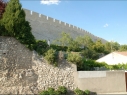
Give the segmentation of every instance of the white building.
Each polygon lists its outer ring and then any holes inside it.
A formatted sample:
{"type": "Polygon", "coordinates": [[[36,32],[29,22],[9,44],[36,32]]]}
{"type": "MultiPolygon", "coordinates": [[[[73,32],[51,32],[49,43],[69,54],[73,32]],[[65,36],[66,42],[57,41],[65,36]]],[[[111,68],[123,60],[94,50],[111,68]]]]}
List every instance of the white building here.
{"type": "Polygon", "coordinates": [[[112,65],[120,63],[122,63],[126,64],[127,62],[127,51],[123,52],[113,52],[95,61],[100,62],[104,62],[108,64],[108,65],[112,65]]]}

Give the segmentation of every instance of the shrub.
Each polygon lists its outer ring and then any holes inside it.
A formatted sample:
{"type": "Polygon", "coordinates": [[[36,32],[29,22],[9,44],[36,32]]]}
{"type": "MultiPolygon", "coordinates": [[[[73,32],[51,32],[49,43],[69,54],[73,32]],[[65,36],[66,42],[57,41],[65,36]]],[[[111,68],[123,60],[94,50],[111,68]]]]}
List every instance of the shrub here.
{"type": "Polygon", "coordinates": [[[67,59],[68,61],[73,63],[77,65],[81,63],[82,63],[82,58],[79,53],[68,53],[67,59]]]}
{"type": "Polygon", "coordinates": [[[100,63],[90,59],[83,58],[83,62],[78,68],[79,72],[81,70],[94,70],[94,67],[105,67],[107,70],[108,66],[106,63],[102,62],[100,63]]]}
{"type": "Polygon", "coordinates": [[[67,46],[61,46],[53,44],[52,43],[50,47],[58,51],[67,51],[67,46]]]}
{"type": "Polygon", "coordinates": [[[45,58],[48,62],[50,64],[56,65],[57,63],[56,62],[57,56],[56,55],[56,51],[55,50],[51,48],[51,49],[48,50],[45,54],[45,58]]]}
{"type": "Polygon", "coordinates": [[[77,88],[74,90],[75,95],[76,94],[77,95],[84,95],[84,92],[81,90],[77,88]]]}
{"type": "Polygon", "coordinates": [[[47,50],[48,45],[46,41],[47,40],[38,40],[37,40],[35,45],[34,43],[34,50],[40,55],[44,55],[44,54],[47,50]]]}
{"type": "Polygon", "coordinates": [[[43,91],[38,94],[40,95],[50,95],[48,91],[43,91]]]}
{"type": "Polygon", "coordinates": [[[85,95],[90,95],[90,91],[88,90],[86,90],[84,91],[85,95]]]}
{"type": "Polygon", "coordinates": [[[67,92],[67,88],[64,86],[59,86],[57,90],[57,94],[58,93],[61,95],[62,94],[66,94],[67,92]]]}
{"type": "Polygon", "coordinates": [[[55,95],[61,95],[61,92],[56,90],[55,93],[55,95]]]}
{"type": "Polygon", "coordinates": [[[48,88],[48,91],[49,95],[56,95],[55,89],[53,88],[48,88]]]}

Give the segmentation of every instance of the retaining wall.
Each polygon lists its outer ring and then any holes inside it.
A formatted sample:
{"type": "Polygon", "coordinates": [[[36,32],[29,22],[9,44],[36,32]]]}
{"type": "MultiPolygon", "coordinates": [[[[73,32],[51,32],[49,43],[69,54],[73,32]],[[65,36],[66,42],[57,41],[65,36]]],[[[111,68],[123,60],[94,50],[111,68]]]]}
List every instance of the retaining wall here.
{"type": "Polygon", "coordinates": [[[57,66],[59,67],[55,67],[51,65],[50,65],[44,60],[42,56],[38,56],[38,55],[35,51],[31,51],[27,49],[24,45],[20,44],[18,41],[13,38],[5,37],[0,37],[0,78],[0,94],[36,94],[40,91],[47,89],[48,87],[52,87],[56,89],[59,87],[57,86],[65,86],[69,90],[73,90],[77,87],[74,83],[74,78],[73,74],[74,70],[74,66],[66,62],[66,60],[64,60],[57,66]]]}
{"type": "Polygon", "coordinates": [[[79,71],[75,72],[75,83],[79,86],[77,87],[83,90],[87,89],[94,92],[101,93],[106,93],[121,92],[126,92],[126,86],[125,75],[125,71],[79,71]]]}

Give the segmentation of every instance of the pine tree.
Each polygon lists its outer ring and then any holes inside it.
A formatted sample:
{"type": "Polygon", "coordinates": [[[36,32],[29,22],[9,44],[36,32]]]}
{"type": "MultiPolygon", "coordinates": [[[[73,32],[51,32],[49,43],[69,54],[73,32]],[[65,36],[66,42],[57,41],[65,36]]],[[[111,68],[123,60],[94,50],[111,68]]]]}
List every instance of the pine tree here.
{"type": "Polygon", "coordinates": [[[19,0],[10,0],[7,5],[6,10],[5,8],[5,13],[3,14],[2,23],[5,27],[5,28],[8,32],[9,35],[16,38],[17,39],[22,43],[25,44],[30,48],[31,48],[31,45],[35,43],[35,39],[31,32],[31,28],[28,21],[25,20],[25,13],[23,9],[22,8],[21,3],[20,5],[19,0]]]}

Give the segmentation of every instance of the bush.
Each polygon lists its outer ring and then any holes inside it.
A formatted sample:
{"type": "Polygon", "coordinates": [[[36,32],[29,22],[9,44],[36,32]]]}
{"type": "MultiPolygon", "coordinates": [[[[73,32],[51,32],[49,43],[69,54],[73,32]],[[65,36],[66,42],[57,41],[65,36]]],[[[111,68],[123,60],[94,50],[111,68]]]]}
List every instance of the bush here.
{"type": "Polygon", "coordinates": [[[90,95],[90,91],[88,90],[86,90],[84,91],[85,95],[90,95]]]}
{"type": "Polygon", "coordinates": [[[52,43],[50,47],[58,51],[67,51],[67,48],[69,47],[65,46],[61,46],[53,44],[52,43]]]}
{"type": "Polygon", "coordinates": [[[52,49],[50,49],[45,53],[45,57],[44,57],[48,62],[50,64],[56,65],[57,63],[56,62],[57,58],[56,51],[55,50],[51,48],[52,49]]]}
{"type": "Polygon", "coordinates": [[[48,91],[49,95],[56,95],[55,89],[53,88],[48,88],[48,91]]]}
{"type": "Polygon", "coordinates": [[[48,50],[47,46],[48,48],[48,45],[46,41],[47,40],[38,40],[37,39],[36,44],[35,43],[33,47],[36,52],[40,55],[44,55],[44,53],[48,50]]]}
{"type": "Polygon", "coordinates": [[[73,63],[77,65],[82,63],[82,58],[79,53],[68,53],[67,59],[68,61],[73,63]]]}
{"type": "Polygon", "coordinates": [[[77,95],[84,95],[84,92],[81,90],[77,88],[74,90],[75,95],[76,94],[77,95]]]}
{"type": "Polygon", "coordinates": [[[38,94],[40,95],[50,95],[48,91],[43,91],[38,94]]]}
{"type": "Polygon", "coordinates": [[[78,71],[83,70],[87,70],[85,71],[90,70],[94,70],[94,67],[105,67],[107,70],[108,66],[106,63],[102,62],[100,63],[90,59],[83,58],[83,63],[78,67],[78,71]]]}
{"type": "Polygon", "coordinates": [[[57,94],[58,93],[61,95],[62,94],[66,94],[67,92],[67,88],[64,86],[59,86],[57,90],[57,94]]]}

